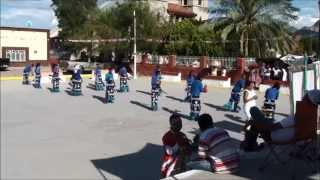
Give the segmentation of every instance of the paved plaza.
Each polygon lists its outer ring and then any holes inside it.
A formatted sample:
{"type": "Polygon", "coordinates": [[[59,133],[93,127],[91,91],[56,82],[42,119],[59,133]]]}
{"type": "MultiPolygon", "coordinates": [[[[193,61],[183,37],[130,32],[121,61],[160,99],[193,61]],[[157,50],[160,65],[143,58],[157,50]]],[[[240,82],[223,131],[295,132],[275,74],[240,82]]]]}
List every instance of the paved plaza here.
{"type": "MultiPolygon", "coordinates": [[[[160,165],[160,159],[163,151],[161,138],[170,126],[168,120],[170,113],[176,111],[184,117],[189,114],[189,104],[181,101],[185,95],[185,83],[177,83],[163,82],[163,88],[167,94],[163,94],[160,98],[160,107],[158,112],[150,111],[150,82],[148,78],[142,77],[136,80],[129,81],[130,93],[116,94],[115,104],[104,104],[104,91],[96,91],[89,86],[91,80],[85,80],[83,84],[83,95],[76,97],[68,95],[68,83],[63,83],[61,93],[53,93],[49,92],[50,84],[44,84],[42,89],[36,89],[31,86],[23,86],[20,81],[1,81],[1,179],[103,179],[131,179],[135,180],[146,179],[159,179],[160,165]]],[[[209,92],[202,95],[202,111],[212,115],[216,126],[226,128],[236,144],[244,138],[240,132],[244,119],[243,112],[237,113],[226,112],[220,107],[229,99],[230,89],[214,88],[209,86],[209,92]]],[[[191,179],[288,179],[294,171],[287,166],[273,165],[262,173],[256,169],[262,161],[266,151],[258,153],[242,153],[241,160],[241,168],[239,173],[235,175],[217,175],[205,172],[193,175],[191,179]]],[[[290,110],[289,96],[281,95],[277,107],[277,119],[281,118],[289,114],[290,110]]],[[[183,130],[191,140],[198,126],[196,122],[183,118],[183,130]]],[[[310,174],[307,167],[298,165],[297,179],[318,179],[320,174],[310,174]]],[[[258,104],[262,106],[263,94],[258,93],[258,104]]]]}

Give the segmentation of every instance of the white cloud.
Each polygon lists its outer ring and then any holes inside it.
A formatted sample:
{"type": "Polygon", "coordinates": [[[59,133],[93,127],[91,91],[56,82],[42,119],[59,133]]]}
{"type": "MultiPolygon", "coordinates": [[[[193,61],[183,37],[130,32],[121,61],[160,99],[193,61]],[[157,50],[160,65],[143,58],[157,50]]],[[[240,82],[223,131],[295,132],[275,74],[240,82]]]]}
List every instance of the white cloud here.
{"type": "Polygon", "coordinates": [[[51,0],[1,0],[1,25],[6,26],[25,27],[27,21],[31,21],[33,25],[32,27],[37,28],[43,28],[50,29],[54,27],[58,24],[57,20],[51,7],[51,0]]]}
{"type": "Polygon", "coordinates": [[[298,19],[298,20],[295,21],[291,23],[294,27],[299,28],[301,28],[305,26],[311,26],[320,19],[317,17],[311,16],[313,15],[308,15],[302,16],[300,15],[298,19]]]}

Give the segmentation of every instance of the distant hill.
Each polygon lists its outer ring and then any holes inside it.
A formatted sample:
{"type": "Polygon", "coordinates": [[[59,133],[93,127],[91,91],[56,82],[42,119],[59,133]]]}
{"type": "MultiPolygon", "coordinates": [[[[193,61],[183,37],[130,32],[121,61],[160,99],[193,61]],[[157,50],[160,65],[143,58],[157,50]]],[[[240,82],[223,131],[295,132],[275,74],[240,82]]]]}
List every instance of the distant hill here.
{"type": "Polygon", "coordinates": [[[313,37],[318,36],[320,35],[319,32],[319,28],[320,20],[318,20],[315,24],[309,27],[304,27],[298,30],[294,33],[296,37],[313,37]]]}

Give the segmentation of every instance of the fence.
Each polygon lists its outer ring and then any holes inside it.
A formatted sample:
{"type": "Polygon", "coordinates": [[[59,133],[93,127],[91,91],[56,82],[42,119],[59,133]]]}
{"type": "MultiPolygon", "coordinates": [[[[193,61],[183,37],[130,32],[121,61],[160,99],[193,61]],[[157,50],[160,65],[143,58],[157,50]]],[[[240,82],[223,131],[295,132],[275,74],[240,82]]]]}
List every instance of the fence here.
{"type": "Polygon", "coordinates": [[[177,56],[176,59],[176,65],[185,66],[201,67],[200,66],[200,60],[199,62],[200,57],[196,56],[177,56]]]}
{"type": "MultiPolygon", "coordinates": [[[[227,69],[227,70],[231,70],[235,68],[236,66],[237,57],[209,57],[208,60],[209,60],[208,64],[212,66],[218,67],[219,68],[223,67],[227,69]]],[[[255,58],[244,58],[247,67],[248,66],[249,66],[256,63],[256,62],[255,58]]]]}
{"type": "MultiPolygon", "coordinates": [[[[219,68],[223,67],[229,70],[235,69],[236,65],[237,57],[208,57],[208,65],[210,66],[214,66],[219,68]]],[[[200,67],[200,57],[198,56],[176,56],[176,64],[177,66],[196,67],[200,67]]],[[[147,63],[150,64],[168,64],[169,62],[169,56],[167,55],[150,55],[149,53],[147,63]]],[[[255,58],[244,58],[245,60],[246,66],[249,66],[257,62],[255,58]]]]}
{"type": "Polygon", "coordinates": [[[222,67],[226,68],[228,70],[234,69],[234,68],[236,65],[236,58],[234,57],[209,57],[208,59],[209,63],[208,61],[209,66],[222,67]]]}
{"type": "Polygon", "coordinates": [[[147,60],[148,59],[147,63],[150,64],[168,64],[169,62],[169,56],[165,55],[148,55],[148,56],[147,60]]]}

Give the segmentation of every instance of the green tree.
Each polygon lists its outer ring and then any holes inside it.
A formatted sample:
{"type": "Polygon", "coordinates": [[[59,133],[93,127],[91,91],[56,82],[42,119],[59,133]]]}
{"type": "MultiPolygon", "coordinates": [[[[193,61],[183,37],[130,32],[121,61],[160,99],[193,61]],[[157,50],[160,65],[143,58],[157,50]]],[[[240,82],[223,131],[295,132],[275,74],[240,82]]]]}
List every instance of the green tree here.
{"type": "Polygon", "coordinates": [[[83,30],[85,24],[89,17],[88,14],[92,14],[91,13],[96,7],[96,0],[52,0],[52,6],[54,10],[56,16],[57,16],[59,24],[58,25],[61,30],[59,34],[60,37],[67,38],[73,38],[78,36],[81,35],[81,31],[83,30]]]}
{"type": "Polygon", "coordinates": [[[168,54],[173,54],[194,56],[209,55],[221,55],[221,49],[217,43],[219,38],[216,33],[212,31],[212,27],[208,24],[200,24],[196,21],[187,19],[180,22],[175,23],[169,22],[165,24],[162,36],[162,40],[164,41],[163,47],[168,54]]]}
{"type": "Polygon", "coordinates": [[[218,7],[212,10],[215,13],[221,14],[223,15],[215,24],[214,30],[219,30],[221,33],[221,37],[223,41],[231,40],[240,42],[240,53],[246,56],[253,55],[261,57],[265,55],[268,49],[273,49],[282,52],[287,52],[294,46],[294,42],[288,28],[288,22],[297,19],[296,13],[299,10],[292,5],[292,0],[219,0],[217,3],[218,7]],[[238,39],[229,39],[233,34],[239,34],[238,39]]]}

